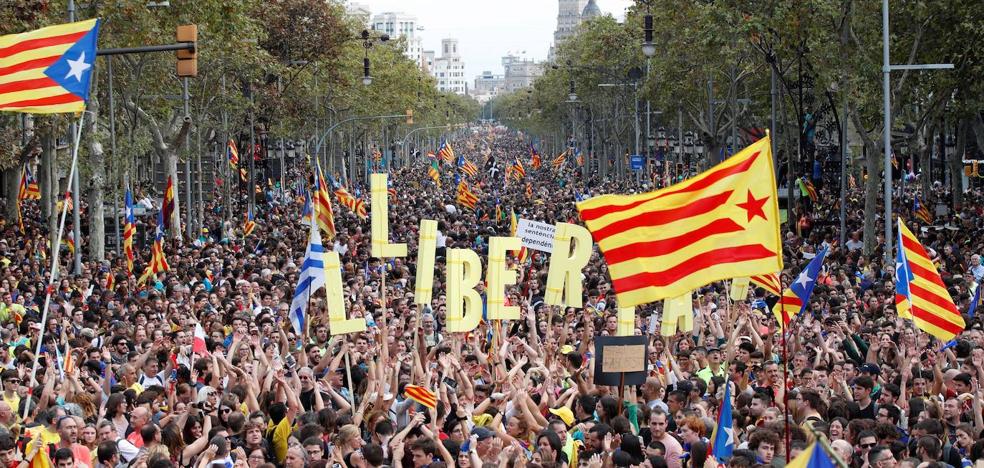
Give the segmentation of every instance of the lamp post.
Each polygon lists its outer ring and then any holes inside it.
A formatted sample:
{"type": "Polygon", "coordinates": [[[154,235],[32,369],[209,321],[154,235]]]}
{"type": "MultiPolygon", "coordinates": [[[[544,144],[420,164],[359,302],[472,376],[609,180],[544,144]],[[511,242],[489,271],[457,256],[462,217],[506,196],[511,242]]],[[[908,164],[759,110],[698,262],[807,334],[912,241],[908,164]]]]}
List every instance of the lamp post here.
{"type": "Polygon", "coordinates": [[[361,36],[365,53],[363,61],[363,75],[362,82],[366,87],[372,83],[372,77],[370,71],[370,60],[368,56],[369,51],[376,41],[382,42],[386,42],[390,39],[386,33],[374,38],[369,31],[364,29],[361,33],[361,36]]]}
{"type": "Polygon", "coordinates": [[[656,53],[656,47],[653,41],[653,34],[654,30],[653,25],[653,17],[651,13],[652,0],[639,0],[646,5],[646,13],[643,18],[643,28],[644,36],[642,44],[642,52],[647,57],[653,57],[656,53]]]}

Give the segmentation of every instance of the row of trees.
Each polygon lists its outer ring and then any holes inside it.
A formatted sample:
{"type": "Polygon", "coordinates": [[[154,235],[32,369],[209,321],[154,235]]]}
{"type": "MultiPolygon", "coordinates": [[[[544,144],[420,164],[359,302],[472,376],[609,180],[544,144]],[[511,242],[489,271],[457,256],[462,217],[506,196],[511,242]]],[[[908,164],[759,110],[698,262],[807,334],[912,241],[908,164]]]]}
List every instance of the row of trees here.
{"type": "MultiPolygon", "coordinates": [[[[362,85],[362,58],[366,53],[360,36],[365,18],[349,16],[340,0],[200,0],[192,2],[151,2],[142,0],[76,2],[76,18],[102,18],[99,48],[127,47],[173,43],[178,24],[197,24],[199,29],[198,77],[190,80],[190,119],[186,118],[182,101],[173,99],[184,87],[174,72],[175,56],[170,53],[115,56],[110,64],[105,56],[97,61],[80,153],[82,197],[88,205],[89,257],[104,259],[104,201],[121,198],[124,181],[132,186],[155,187],[159,197],[162,183],[147,167],[158,167],[177,179],[177,166],[188,159],[199,164],[214,152],[221,154],[227,138],[236,138],[242,152],[248,145],[251,125],[274,139],[316,141],[316,133],[348,117],[403,113],[413,108],[415,126],[430,126],[469,121],[478,115],[478,105],[469,99],[436,91],[434,80],[401,53],[405,45],[400,39],[376,44],[368,51],[373,79],[370,86],[362,85]],[[117,154],[111,154],[110,129],[115,128],[117,154]],[[113,83],[114,115],[109,108],[110,77],[113,83]]],[[[64,189],[70,155],[66,147],[68,125],[76,116],[22,116],[0,115],[0,167],[4,172],[8,215],[12,215],[21,166],[31,158],[39,157],[43,212],[54,229],[53,201],[64,189]]],[[[0,4],[0,34],[14,33],[67,21],[67,0],[11,0],[0,4]]],[[[340,150],[371,142],[382,146],[384,131],[390,142],[409,131],[404,121],[354,123],[338,129],[322,152],[329,171],[341,167],[340,150]]]]}
{"type": "MultiPolygon", "coordinates": [[[[777,134],[778,157],[789,179],[806,172],[817,155],[811,144],[817,122],[836,131],[845,120],[851,124],[866,157],[851,169],[859,172],[861,163],[870,175],[865,182],[865,249],[870,253],[876,246],[875,223],[882,178],[882,79],[881,2],[849,0],[726,0],[683,2],[667,0],[638,0],[621,24],[609,15],[581,25],[577,34],[560,45],[556,61],[532,89],[503,96],[493,103],[493,114],[510,125],[540,135],[575,135],[585,147],[588,133],[596,136],[591,141],[604,173],[609,156],[620,165],[624,151],[633,148],[635,99],[647,100],[663,112],[654,126],[676,127],[679,115],[685,127],[698,132],[711,162],[719,159],[735,124],[741,129],[764,129],[770,127],[773,71],[776,80],[777,134]],[[643,17],[648,6],[655,19],[656,56],[646,59],[641,50],[643,17]],[[599,83],[633,82],[628,73],[634,67],[647,72],[638,81],[638,96],[630,86],[598,87],[599,83]],[[578,101],[567,103],[571,79],[578,101]]],[[[891,0],[891,54],[894,63],[954,63],[953,71],[893,73],[892,83],[894,151],[907,152],[925,168],[942,131],[956,135],[957,147],[948,163],[956,204],[960,205],[960,161],[970,137],[984,140],[982,117],[984,58],[980,44],[984,43],[984,12],[978,2],[967,0],[915,1],[891,0]]],[[[923,177],[924,192],[928,192],[929,177],[923,177]]]]}

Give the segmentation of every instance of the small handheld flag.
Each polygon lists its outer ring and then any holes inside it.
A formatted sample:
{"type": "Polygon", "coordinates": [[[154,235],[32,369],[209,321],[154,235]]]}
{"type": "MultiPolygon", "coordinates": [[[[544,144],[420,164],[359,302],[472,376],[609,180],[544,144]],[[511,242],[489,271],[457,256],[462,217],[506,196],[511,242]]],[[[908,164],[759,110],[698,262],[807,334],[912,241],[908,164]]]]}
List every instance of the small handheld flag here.
{"type": "Polygon", "coordinates": [[[238,168],[239,158],[239,154],[238,149],[234,140],[230,138],[227,143],[227,158],[230,166],[234,169],[238,168]]]}
{"type": "Polygon", "coordinates": [[[823,249],[815,256],[797,278],[784,292],[779,301],[773,308],[773,312],[780,326],[786,329],[792,319],[808,307],[809,300],[817,281],[827,249],[823,249]]]}
{"type": "Polygon", "coordinates": [[[921,203],[918,195],[916,195],[914,199],[913,212],[915,217],[916,217],[921,221],[926,224],[933,224],[933,218],[931,214],[927,208],[921,203]]]}
{"type": "Polygon", "coordinates": [[[724,462],[731,457],[734,447],[734,438],[730,381],[725,381],[725,393],[716,427],[711,438],[711,453],[718,462],[724,462]]]}
{"type": "Polygon", "coordinates": [[[911,314],[916,327],[943,341],[949,341],[964,330],[965,324],[941,278],[936,267],[929,258],[923,246],[900,218],[897,223],[901,238],[902,260],[913,277],[908,283],[911,314]]]}
{"type": "Polygon", "coordinates": [[[435,393],[423,387],[414,385],[407,385],[405,388],[405,392],[408,398],[428,408],[432,409],[436,409],[437,397],[435,393]]]}

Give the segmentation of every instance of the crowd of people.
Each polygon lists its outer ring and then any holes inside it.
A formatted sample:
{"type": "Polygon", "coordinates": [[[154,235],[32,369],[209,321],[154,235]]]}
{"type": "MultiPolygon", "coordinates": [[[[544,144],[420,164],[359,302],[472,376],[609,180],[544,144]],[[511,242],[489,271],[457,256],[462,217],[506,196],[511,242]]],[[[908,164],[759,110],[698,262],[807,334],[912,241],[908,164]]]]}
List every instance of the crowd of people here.
{"type": "MultiPolygon", "coordinates": [[[[487,323],[468,334],[447,333],[444,254],[447,248],[471,248],[485,258],[489,237],[510,235],[509,213],[541,222],[579,222],[574,200],[590,196],[652,189],[644,182],[586,177],[572,156],[558,170],[546,154],[540,168],[530,167],[529,138],[501,128],[479,127],[453,143],[456,151],[482,168],[476,176],[464,176],[454,165],[441,164],[441,187],[428,176],[429,159],[390,173],[390,241],[408,243],[409,256],[386,261],[370,257],[369,222],[335,203],[337,236],[324,244],[341,255],[347,315],[367,318],[368,332],[332,336],[323,290],[312,297],[307,330],[295,331],[287,315],[311,228],[299,222],[305,198],[301,191],[269,192],[258,197],[255,232],[243,237],[241,222],[224,220],[229,204],[217,196],[206,211],[207,227],[198,239],[169,240],[164,249],[171,268],[139,286],[136,279],[150,255],[149,243],[138,242],[136,273],[128,275],[123,257],[111,252],[109,262],[89,261],[57,282],[46,320],[42,322],[48,268],[44,231],[36,212],[26,211],[27,234],[20,235],[15,221],[4,220],[0,242],[0,333],[9,350],[1,355],[0,462],[9,467],[235,467],[574,468],[718,466],[708,449],[725,393],[732,395],[734,451],[726,466],[782,466],[819,437],[850,467],[960,467],[983,463],[984,333],[979,317],[965,316],[967,329],[951,343],[938,342],[895,313],[894,266],[884,264],[880,248],[865,254],[860,237],[863,215],[857,193],[848,199],[849,241],[840,245],[835,192],[821,187],[816,203],[803,198],[795,207],[797,227],[785,234],[785,285],[821,247],[830,249],[807,312],[795,319],[785,342],[769,307],[778,299],[755,285],[746,300],[731,301],[728,281],[708,285],[695,293],[693,330],[664,336],[660,329],[661,302],[637,308],[634,334],[648,337],[646,383],[622,390],[594,383],[594,339],[617,333],[617,305],[602,256],[596,250],[583,273],[584,307],[549,307],[543,302],[549,257],[535,251],[527,263],[509,258],[520,277],[505,299],[522,308],[520,321],[487,323]],[[413,300],[419,220],[437,219],[439,226],[433,301],[420,307],[413,300]],[[474,211],[455,204],[455,175],[466,177],[480,201],[474,211]],[[434,409],[407,395],[408,384],[434,392],[434,409]],[[518,158],[527,166],[523,179],[506,178],[504,169],[518,158]],[[205,352],[194,352],[198,324],[205,332],[205,352]]],[[[961,312],[969,312],[974,288],[984,277],[982,258],[984,193],[971,190],[961,210],[946,209],[948,193],[940,186],[922,198],[942,201],[932,226],[919,230],[961,312]]],[[[310,181],[310,168],[297,166],[289,180],[310,181]]],[[[140,221],[140,239],[155,227],[140,221]]]]}

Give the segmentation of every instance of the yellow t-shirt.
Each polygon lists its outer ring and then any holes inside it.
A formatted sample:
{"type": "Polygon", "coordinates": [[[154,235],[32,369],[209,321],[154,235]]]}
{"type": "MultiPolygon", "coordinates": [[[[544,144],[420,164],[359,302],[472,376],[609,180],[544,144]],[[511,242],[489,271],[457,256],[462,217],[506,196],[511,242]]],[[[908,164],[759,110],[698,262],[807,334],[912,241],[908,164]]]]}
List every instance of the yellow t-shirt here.
{"type": "Polygon", "coordinates": [[[281,421],[271,428],[272,432],[272,442],[274,453],[278,462],[279,463],[283,463],[286,458],[288,450],[288,440],[292,431],[291,423],[287,417],[284,417],[281,421]]]}

